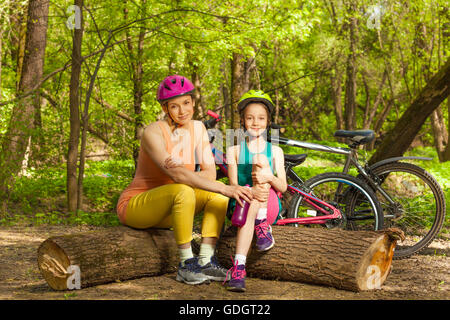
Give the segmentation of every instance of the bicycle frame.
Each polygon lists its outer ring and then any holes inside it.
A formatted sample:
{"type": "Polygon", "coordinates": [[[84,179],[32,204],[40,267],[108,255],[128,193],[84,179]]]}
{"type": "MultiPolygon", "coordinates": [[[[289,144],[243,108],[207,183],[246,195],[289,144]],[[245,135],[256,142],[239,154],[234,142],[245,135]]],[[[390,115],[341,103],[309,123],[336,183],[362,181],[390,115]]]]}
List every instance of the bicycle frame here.
{"type": "Polygon", "coordinates": [[[288,190],[292,193],[298,193],[302,195],[304,201],[313,207],[317,210],[324,214],[323,216],[291,218],[279,219],[275,225],[298,224],[325,224],[327,220],[334,219],[338,219],[342,217],[340,210],[329,204],[291,185],[288,185],[288,190]],[[332,211],[334,213],[330,214],[321,206],[324,206],[332,211]],[[320,206],[315,203],[313,202],[317,202],[320,206]]]}
{"type": "MultiPolygon", "coordinates": [[[[332,147],[313,143],[305,142],[279,137],[274,137],[271,141],[276,143],[286,145],[318,151],[339,154],[345,155],[346,159],[343,170],[343,173],[348,174],[351,165],[355,166],[358,172],[368,181],[370,185],[384,197],[388,201],[390,205],[395,205],[396,203],[388,193],[382,188],[378,182],[374,180],[371,176],[358,161],[358,154],[356,149],[337,147],[332,147]]],[[[431,158],[410,156],[411,157],[396,157],[383,160],[374,164],[373,167],[377,167],[381,165],[402,160],[432,160],[431,158]]],[[[338,186],[338,193],[340,190],[340,186],[338,186]]],[[[386,218],[391,216],[385,215],[386,218]]]]}

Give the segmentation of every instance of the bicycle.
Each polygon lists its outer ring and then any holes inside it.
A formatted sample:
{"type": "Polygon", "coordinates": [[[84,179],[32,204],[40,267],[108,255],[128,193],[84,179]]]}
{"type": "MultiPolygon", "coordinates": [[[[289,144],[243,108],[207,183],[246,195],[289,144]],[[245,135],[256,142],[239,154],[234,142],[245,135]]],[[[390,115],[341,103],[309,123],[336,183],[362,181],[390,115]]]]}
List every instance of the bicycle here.
{"type": "MultiPolygon", "coordinates": [[[[348,174],[336,172],[320,174],[304,182],[292,169],[304,162],[307,156],[306,154],[291,155],[285,154],[285,169],[288,177],[294,177],[294,183],[289,185],[286,193],[293,195],[295,199],[295,209],[290,208],[287,216],[281,213],[275,225],[308,225],[319,224],[329,228],[339,227],[348,229],[347,220],[353,221],[353,229],[368,230],[380,230],[383,225],[383,218],[381,206],[378,202],[375,194],[366,183],[348,174]],[[357,201],[344,196],[348,189],[354,190],[352,194],[359,194],[357,201]],[[329,192],[336,190],[333,184],[340,184],[341,193],[329,192]],[[309,216],[298,217],[298,211],[306,212],[309,216]],[[322,185],[326,188],[318,188],[322,185]]],[[[226,154],[214,146],[214,136],[210,134],[210,144],[218,169],[219,176],[227,176],[226,154]]],[[[221,120],[220,116],[209,110],[208,115],[213,118],[204,122],[206,129],[212,129],[221,120]]],[[[226,214],[231,220],[231,210],[226,214]]]]}
{"type": "MultiPolygon", "coordinates": [[[[355,166],[358,172],[357,178],[367,184],[375,193],[382,207],[384,224],[382,228],[396,227],[402,229],[408,239],[395,247],[394,258],[399,259],[408,257],[428,247],[440,231],[444,222],[446,209],[445,196],[443,191],[439,184],[433,176],[421,167],[410,163],[399,161],[412,160],[432,160],[431,158],[414,156],[389,158],[370,165],[366,160],[362,166],[359,161],[357,150],[359,146],[373,141],[375,137],[374,130],[361,130],[351,131],[339,130],[334,133],[334,136],[348,139],[348,148],[332,147],[319,144],[299,141],[282,137],[275,138],[273,142],[285,145],[344,155],[346,159],[342,173],[348,174],[351,166],[355,166]]],[[[358,202],[358,194],[347,188],[345,196],[348,201],[358,202]]],[[[291,179],[298,181],[299,177],[291,174],[291,179]]],[[[294,198],[291,208],[296,206],[296,201],[301,201],[294,198]]],[[[295,210],[290,212],[290,217],[295,217],[295,210]]],[[[350,218],[350,229],[353,222],[350,218]]],[[[339,194],[339,185],[336,190],[339,194]]]]}

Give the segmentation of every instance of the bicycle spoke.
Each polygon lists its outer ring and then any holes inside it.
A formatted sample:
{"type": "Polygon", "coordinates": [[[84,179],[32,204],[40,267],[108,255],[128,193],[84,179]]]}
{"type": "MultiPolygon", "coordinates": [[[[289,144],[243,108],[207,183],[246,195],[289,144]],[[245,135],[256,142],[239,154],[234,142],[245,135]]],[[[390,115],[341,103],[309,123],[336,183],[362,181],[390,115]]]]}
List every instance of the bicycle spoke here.
{"type": "MultiPolygon", "coordinates": [[[[330,173],[326,174],[322,174],[312,178],[306,182],[308,188],[312,190],[312,194],[316,197],[332,205],[343,213],[342,221],[333,223],[327,222],[327,227],[338,227],[353,230],[376,230],[382,227],[382,222],[381,207],[376,199],[375,195],[368,186],[351,176],[341,173],[330,173]]],[[[291,217],[302,217],[305,213],[304,205],[297,202],[290,211],[291,217]]]]}

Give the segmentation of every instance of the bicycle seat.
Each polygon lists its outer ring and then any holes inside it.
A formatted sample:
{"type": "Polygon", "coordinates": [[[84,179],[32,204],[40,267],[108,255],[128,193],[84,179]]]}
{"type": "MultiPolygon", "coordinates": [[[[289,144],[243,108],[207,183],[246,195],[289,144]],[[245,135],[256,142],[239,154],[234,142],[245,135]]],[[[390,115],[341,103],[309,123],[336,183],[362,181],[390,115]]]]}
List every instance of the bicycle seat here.
{"type": "Polygon", "coordinates": [[[307,154],[284,154],[284,159],[286,164],[289,164],[293,166],[296,166],[302,163],[306,160],[307,154]]]}
{"type": "Polygon", "coordinates": [[[357,145],[364,144],[368,143],[374,140],[375,136],[375,134],[373,130],[356,130],[352,131],[344,130],[336,130],[334,134],[335,137],[339,137],[350,138],[350,139],[353,143],[357,145]]]}

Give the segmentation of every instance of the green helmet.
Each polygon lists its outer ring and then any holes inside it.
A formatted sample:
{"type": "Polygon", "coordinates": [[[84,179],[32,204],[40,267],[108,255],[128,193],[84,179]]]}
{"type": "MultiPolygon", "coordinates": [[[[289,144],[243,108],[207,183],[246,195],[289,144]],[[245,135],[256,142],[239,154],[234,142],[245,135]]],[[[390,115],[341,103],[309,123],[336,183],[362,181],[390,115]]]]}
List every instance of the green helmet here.
{"type": "Polygon", "coordinates": [[[238,111],[241,113],[247,106],[249,104],[253,102],[258,102],[262,103],[266,106],[268,110],[270,115],[273,113],[274,107],[273,101],[271,99],[269,95],[260,90],[250,90],[241,97],[238,103],[238,111]]]}

